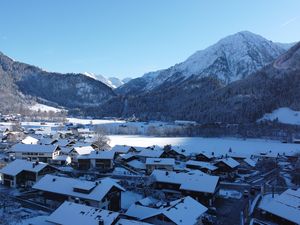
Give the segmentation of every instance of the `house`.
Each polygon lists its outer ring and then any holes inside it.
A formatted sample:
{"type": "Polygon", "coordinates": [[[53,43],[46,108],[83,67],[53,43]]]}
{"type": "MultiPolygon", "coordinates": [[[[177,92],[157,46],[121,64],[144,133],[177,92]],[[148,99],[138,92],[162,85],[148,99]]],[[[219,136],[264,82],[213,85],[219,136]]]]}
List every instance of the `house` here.
{"type": "Polygon", "coordinates": [[[27,186],[31,186],[36,182],[43,176],[46,174],[52,173],[56,171],[57,171],[57,169],[51,166],[46,163],[38,162],[34,162],[23,160],[17,159],[11,162],[0,170],[1,178],[1,183],[6,186],[13,187],[27,186]]]}
{"type": "Polygon", "coordinates": [[[133,169],[137,171],[144,171],[146,170],[146,166],[145,163],[140,161],[136,159],[132,160],[128,162],[127,161],[127,166],[128,166],[133,169]]]}
{"type": "Polygon", "coordinates": [[[61,205],[50,215],[46,217],[46,221],[54,225],[56,224],[71,225],[112,225],[116,223],[118,216],[119,218],[119,213],[106,210],[85,205],[79,204],[72,202],[66,201],[61,205]]]}
{"type": "Polygon", "coordinates": [[[15,144],[8,152],[13,154],[14,155],[16,159],[23,159],[27,160],[43,162],[49,162],[51,159],[60,154],[60,150],[58,146],[51,145],[47,145],[31,144],[30,145],[26,144],[15,144]]]}
{"type": "Polygon", "coordinates": [[[207,211],[206,207],[192,198],[188,196],[171,202],[170,201],[167,205],[160,208],[152,208],[133,204],[126,212],[125,215],[129,217],[134,218],[146,222],[156,224],[185,225],[195,225],[202,224],[202,218],[203,214],[207,211]]]}
{"type": "Polygon", "coordinates": [[[25,138],[21,141],[23,144],[38,144],[39,140],[36,138],[30,136],[28,136],[25,138]]]}
{"type": "Polygon", "coordinates": [[[172,171],[174,167],[175,163],[175,159],[171,158],[147,158],[146,161],[146,170],[148,174],[151,174],[155,169],[164,170],[172,171]]]}
{"type": "Polygon", "coordinates": [[[51,164],[59,166],[62,166],[71,164],[71,157],[67,155],[65,155],[59,154],[61,155],[57,155],[53,157],[50,161],[51,164]]]}
{"type": "Polygon", "coordinates": [[[190,160],[186,162],[186,167],[192,169],[197,169],[205,173],[211,174],[215,172],[218,168],[211,163],[210,162],[198,161],[190,160]]]}
{"type": "Polygon", "coordinates": [[[259,208],[261,211],[266,213],[265,219],[270,220],[276,223],[277,224],[287,224],[285,225],[294,224],[300,224],[300,188],[296,190],[289,189],[284,192],[283,193],[268,200],[267,201],[263,199],[263,200],[259,206],[259,208]]]}
{"type": "Polygon", "coordinates": [[[75,147],[69,152],[69,156],[71,157],[72,162],[77,163],[77,159],[79,155],[80,156],[88,155],[93,151],[94,151],[93,147],[91,146],[78,146],[80,147],[75,147]]]}
{"type": "Polygon", "coordinates": [[[218,167],[217,172],[221,174],[231,174],[235,172],[240,164],[240,163],[233,159],[234,158],[227,157],[225,158],[223,158],[216,161],[214,165],[218,167]]]}
{"type": "Polygon", "coordinates": [[[164,151],[162,155],[161,154],[161,158],[175,158],[173,159],[178,160],[182,161],[186,160],[187,157],[186,150],[181,148],[178,146],[172,146],[164,148],[164,151]]]}
{"type": "Polygon", "coordinates": [[[210,162],[215,159],[215,157],[214,152],[210,153],[204,152],[203,150],[203,152],[196,154],[195,157],[197,161],[201,161],[210,162]]]}
{"type": "Polygon", "coordinates": [[[115,152],[111,151],[92,151],[90,154],[86,155],[79,155],[77,158],[77,160],[78,168],[82,170],[89,169],[94,169],[109,170],[113,169],[114,164],[113,163],[115,152]]]}
{"type": "Polygon", "coordinates": [[[95,207],[109,210],[116,211],[120,210],[120,206],[121,192],[126,190],[113,180],[114,179],[107,178],[97,181],[88,181],[65,177],[56,176],[50,175],[44,175],[33,187],[33,189],[41,191],[43,196],[46,200],[49,199],[56,202],[58,204],[64,201],[68,201],[85,204],[91,206],[95,207]]]}
{"type": "Polygon", "coordinates": [[[160,149],[144,148],[144,149],[135,155],[138,159],[144,162],[146,162],[146,159],[149,158],[158,158],[162,156],[160,155],[162,155],[164,151],[160,149]]]}
{"type": "Polygon", "coordinates": [[[155,187],[164,191],[167,195],[169,192],[169,190],[173,190],[169,193],[173,193],[174,190],[184,195],[193,197],[200,202],[207,205],[211,205],[214,200],[215,200],[215,196],[219,188],[219,176],[212,176],[204,173],[200,171],[191,171],[187,173],[182,172],[178,172],[158,170],[154,170],[151,175],[154,179],[155,187]]]}

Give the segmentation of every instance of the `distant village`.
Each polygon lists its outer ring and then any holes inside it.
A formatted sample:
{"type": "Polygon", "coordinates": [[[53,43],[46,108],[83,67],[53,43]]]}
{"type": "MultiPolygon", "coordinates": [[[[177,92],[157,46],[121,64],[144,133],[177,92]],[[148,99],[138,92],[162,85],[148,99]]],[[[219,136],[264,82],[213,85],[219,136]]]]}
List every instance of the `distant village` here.
{"type": "Polygon", "coordinates": [[[93,124],[79,124],[67,122],[41,122],[21,123],[19,116],[2,116],[0,127],[0,212],[1,224],[12,224],[53,225],[57,224],[112,225],[147,225],[151,224],[182,225],[221,224],[300,224],[300,154],[280,153],[267,149],[263,152],[250,155],[237,152],[229,148],[227,154],[221,154],[216,151],[209,151],[198,145],[197,154],[191,154],[182,147],[169,145],[162,146],[154,145],[146,147],[118,144],[111,147],[105,130],[93,124]]]}

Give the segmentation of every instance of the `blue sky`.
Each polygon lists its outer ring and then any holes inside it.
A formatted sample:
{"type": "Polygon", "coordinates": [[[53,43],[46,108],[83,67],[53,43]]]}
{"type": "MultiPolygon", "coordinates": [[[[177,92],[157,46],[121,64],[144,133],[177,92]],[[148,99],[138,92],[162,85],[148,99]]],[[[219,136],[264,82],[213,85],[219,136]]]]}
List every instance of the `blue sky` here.
{"type": "Polygon", "coordinates": [[[300,40],[300,0],[253,0],[249,1],[233,0],[211,0],[207,1],[195,0],[110,0],[104,1],[98,0],[0,0],[0,51],[17,60],[35,65],[49,71],[66,72],[83,72],[87,71],[106,76],[116,76],[121,78],[141,76],[143,73],[168,67],[184,60],[191,54],[212,44],[224,37],[242,30],[248,30],[261,35],[271,40],[281,42],[292,42],[300,40]]]}

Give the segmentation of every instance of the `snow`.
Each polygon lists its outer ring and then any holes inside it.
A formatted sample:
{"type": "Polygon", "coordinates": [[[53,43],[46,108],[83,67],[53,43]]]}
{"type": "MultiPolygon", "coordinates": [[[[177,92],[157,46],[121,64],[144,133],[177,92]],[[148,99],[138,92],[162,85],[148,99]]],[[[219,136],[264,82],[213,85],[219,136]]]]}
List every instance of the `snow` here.
{"type": "Polygon", "coordinates": [[[96,119],[88,119],[72,118],[67,118],[67,120],[69,123],[80,124],[87,125],[91,124],[95,125],[104,124],[115,124],[120,125],[118,124],[126,123],[126,121],[122,120],[112,120],[96,119]]]}
{"type": "Polygon", "coordinates": [[[144,222],[132,220],[122,219],[121,219],[115,224],[118,225],[152,225],[152,224],[144,222]]]}
{"type": "Polygon", "coordinates": [[[40,162],[37,164],[34,162],[32,162],[30,161],[17,159],[13,161],[0,170],[0,174],[1,173],[8,175],[14,176],[18,174],[23,171],[29,171],[37,173],[46,167],[48,164],[40,162]]]}
{"type": "Polygon", "coordinates": [[[153,217],[161,214],[168,218],[175,224],[179,224],[190,225],[197,224],[198,220],[202,214],[206,212],[207,208],[192,198],[188,196],[187,197],[170,202],[170,206],[163,208],[158,209],[137,205],[132,205],[127,211],[125,215],[141,219],[141,220],[153,217]]]}
{"type": "Polygon", "coordinates": [[[90,146],[82,146],[80,147],[75,147],[74,150],[75,151],[80,155],[86,155],[91,153],[94,149],[90,146]]]}
{"type": "Polygon", "coordinates": [[[133,168],[142,170],[146,169],[146,167],[145,163],[142,162],[138,160],[133,160],[127,163],[127,164],[133,168]]]}
{"type": "Polygon", "coordinates": [[[175,164],[175,159],[171,158],[158,158],[160,159],[154,158],[147,158],[146,161],[146,165],[167,165],[174,166],[175,164]]]}
{"type": "Polygon", "coordinates": [[[223,154],[224,155],[229,153],[228,150],[230,148],[235,152],[249,157],[255,153],[259,154],[262,152],[271,151],[275,154],[280,153],[280,154],[284,153],[293,155],[300,152],[300,144],[282,143],[279,141],[272,140],[258,139],[249,139],[227,138],[213,138],[191,137],[154,137],[150,136],[122,135],[110,135],[110,145],[113,146],[120,144],[120,145],[137,146],[147,147],[156,144],[162,147],[170,143],[173,146],[179,146],[185,149],[187,154],[198,153],[204,151],[211,155],[211,151],[219,155],[223,154]]]}
{"type": "Polygon", "coordinates": [[[124,209],[128,209],[131,205],[140,200],[143,199],[143,196],[137,193],[130,191],[126,191],[121,193],[121,208],[124,209]]]}
{"type": "Polygon", "coordinates": [[[217,167],[208,162],[199,161],[189,160],[186,163],[186,165],[194,166],[196,167],[208,169],[208,170],[213,171],[217,169],[217,167]]]}
{"type": "Polygon", "coordinates": [[[37,144],[39,140],[33,137],[29,136],[28,136],[20,142],[24,143],[22,144],[37,144]]]}
{"type": "Polygon", "coordinates": [[[109,191],[112,187],[116,187],[121,190],[125,191],[122,187],[113,180],[109,178],[102,179],[99,183],[88,181],[71,178],[63,177],[56,176],[47,174],[38,181],[33,187],[34,189],[56,193],[68,196],[79,197],[77,198],[101,201],[103,198],[109,191]],[[83,193],[75,192],[73,188],[76,187],[90,187],[94,186],[90,193],[87,194],[83,193]]]}
{"type": "Polygon", "coordinates": [[[151,175],[158,182],[168,183],[175,184],[179,184],[181,190],[185,190],[199,192],[210,193],[214,193],[215,190],[218,182],[219,178],[218,176],[211,176],[206,174],[199,171],[194,171],[187,173],[182,172],[178,172],[158,170],[154,170],[151,175]]]}
{"type": "Polygon", "coordinates": [[[222,162],[228,166],[232,168],[234,168],[240,165],[241,164],[232,158],[224,158],[219,160],[218,161],[218,162],[222,162]]]}
{"type": "Polygon", "coordinates": [[[64,110],[57,108],[53,107],[42,104],[36,103],[38,104],[34,104],[33,106],[30,106],[30,110],[35,111],[50,112],[50,111],[58,113],[56,112],[61,112],[64,110]]]}
{"type": "Polygon", "coordinates": [[[272,121],[278,119],[278,121],[285,124],[300,125],[300,111],[295,111],[289,108],[285,107],[281,108],[279,108],[275,110],[271,113],[266,114],[260,119],[257,121],[272,121]]]}
{"type": "Polygon", "coordinates": [[[239,191],[226,189],[220,189],[219,192],[219,196],[224,198],[228,198],[239,199],[243,196],[242,195],[239,191]]]}
{"type": "Polygon", "coordinates": [[[300,188],[297,190],[288,189],[280,195],[272,199],[272,198],[262,202],[259,207],[263,210],[278,216],[295,223],[300,225],[300,216],[299,218],[300,212],[300,188]]]}
{"type": "Polygon", "coordinates": [[[116,220],[119,215],[119,213],[101,209],[96,208],[80,204],[69,202],[66,201],[47,218],[47,221],[57,224],[72,225],[82,225],[80,224],[89,225],[98,225],[100,220],[104,221],[104,225],[111,225],[116,220]]]}
{"type": "Polygon", "coordinates": [[[260,36],[247,31],[242,31],[224,38],[215,44],[203,50],[198,51],[192,55],[186,60],[167,69],[147,73],[142,77],[147,83],[146,90],[150,90],[156,87],[166,81],[174,80],[178,79],[178,74],[181,74],[181,78],[187,78],[196,74],[200,77],[204,77],[214,75],[227,83],[243,78],[243,76],[248,75],[256,71],[276,58],[284,52],[284,49],[260,36]],[[226,60],[226,64],[218,61],[222,61],[226,60]],[[257,49],[264,49],[264,51],[260,50],[257,49]]]}
{"type": "Polygon", "coordinates": [[[9,150],[12,152],[26,152],[43,153],[53,153],[57,148],[57,146],[51,145],[45,145],[33,144],[29,145],[25,144],[16,144],[9,150]]]}

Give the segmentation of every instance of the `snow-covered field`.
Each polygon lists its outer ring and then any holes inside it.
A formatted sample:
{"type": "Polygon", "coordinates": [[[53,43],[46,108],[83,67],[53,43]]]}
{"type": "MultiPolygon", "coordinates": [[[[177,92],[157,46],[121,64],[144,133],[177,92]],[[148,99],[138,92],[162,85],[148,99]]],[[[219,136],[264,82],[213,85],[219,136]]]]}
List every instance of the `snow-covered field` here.
{"type": "Polygon", "coordinates": [[[122,120],[112,120],[96,119],[87,119],[71,118],[67,118],[68,122],[76,124],[88,125],[91,124],[95,125],[104,124],[119,124],[117,125],[124,123],[126,123],[126,121],[122,120]]]}
{"type": "Polygon", "coordinates": [[[63,110],[58,108],[57,108],[42,104],[36,104],[32,106],[29,108],[33,111],[49,112],[51,111],[56,112],[60,112],[63,110]]]}
{"type": "Polygon", "coordinates": [[[272,121],[276,119],[278,119],[279,122],[286,124],[300,125],[300,111],[295,111],[289,108],[279,108],[268,114],[266,114],[258,121],[262,121],[267,120],[272,121]]]}
{"type": "Polygon", "coordinates": [[[166,146],[164,145],[170,144],[174,146],[179,146],[185,149],[187,153],[195,153],[203,151],[208,152],[213,152],[221,154],[227,154],[230,147],[233,152],[241,153],[246,155],[250,155],[254,153],[267,152],[272,151],[272,153],[291,153],[291,154],[300,152],[300,145],[296,144],[282,143],[278,141],[259,139],[251,139],[225,138],[212,138],[190,137],[159,137],[119,135],[112,135],[109,136],[111,140],[110,145],[113,146],[119,144],[119,145],[140,146],[145,147],[153,145],[166,146]]]}

